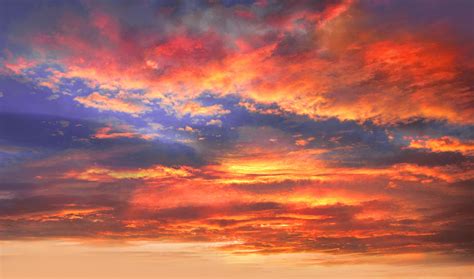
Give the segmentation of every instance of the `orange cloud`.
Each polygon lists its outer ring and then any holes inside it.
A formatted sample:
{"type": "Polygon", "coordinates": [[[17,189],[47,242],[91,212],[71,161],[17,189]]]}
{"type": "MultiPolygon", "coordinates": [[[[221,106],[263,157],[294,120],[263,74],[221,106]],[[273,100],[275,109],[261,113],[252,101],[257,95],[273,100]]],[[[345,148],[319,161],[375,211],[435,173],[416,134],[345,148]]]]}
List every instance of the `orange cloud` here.
{"type": "Polygon", "coordinates": [[[131,132],[117,132],[113,131],[113,128],[109,127],[104,127],[99,129],[98,129],[94,137],[100,139],[107,139],[124,137],[128,138],[139,137],[142,135],[131,132]]]}
{"type": "MultiPolygon", "coordinates": [[[[465,51],[453,43],[409,35],[395,35],[385,38],[370,29],[351,42],[342,39],[352,27],[364,21],[364,15],[356,12],[351,1],[344,1],[320,11],[299,10],[284,16],[266,20],[252,19],[249,23],[259,30],[263,26],[278,35],[269,36],[267,32],[247,34],[234,38],[216,28],[197,33],[187,32],[186,27],[164,38],[155,38],[154,43],[140,44],[119,36],[119,22],[99,13],[92,23],[81,22],[84,28],[102,34],[104,40],[117,46],[113,49],[107,48],[107,43],[97,46],[77,34],[59,34],[37,37],[38,50],[46,55],[50,49],[67,49],[69,54],[56,60],[65,67],[64,77],[86,79],[92,86],[104,89],[143,89],[146,93],[142,96],[126,97],[131,93],[122,93],[117,96],[107,96],[100,92],[95,92],[86,97],[76,97],[77,101],[87,106],[105,110],[113,110],[137,115],[152,109],[145,104],[152,99],[159,100],[160,105],[179,115],[203,115],[224,114],[229,112],[215,105],[205,108],[192,100],[203,92],[210,91],[221,95],[234,94],[266,104],[275,103],[283,110],[316,118],[323,117],[336,117],[343,120],[365,121],[370,118],[378,123],[392,123],[418,117],[446,120],[456,123],[472,123],[474,111],[470,105],[473,96],[466,93],[466,86],[462,81],[462,71],[472,66],[470,61],[459,61],[465,51]],[[303,50],[292,53],[285,50],[292,43],[296,49],[301,44],[303,50]],[[312,29],[300,22],[320,23],[318,28],[312,29]],[[299,36],[305,37],[302,42],[294,41],[299,36]],[[278,27],[287,26],[286,34],[278,27]],[[137,55],[128,57],[130,51],[137,55]],[[336,28],[343,31],[332,32],[336,28]]],[[[29,64],[18,60],[19,67],[23,69],[29,64]]]]}
{"type": "Polygon", "coordinates": [[[83,171],[71,171],[65,174],[65,178],[74,178],[82,180],[93,181],[97,181],[104,182],[117,180],[124,179],[141,179],[148,180],[192,176],[193,171],[197,171],[189,167],[185,167],[173,168],[161,166],[155,166],[150,168],[140,169],[116,170],[104,168],[90,168],[83,171]]]}
{"type": "Polygon", "coordinates": [[[423,149],[427,149],[436,152],[459,152],[465,155],[474,156],[474,141],[469,140],[467,141],[462,141],[453,137],[446,136],[438,138],[416,139],[412,139],[409,144],[409,148],[423,149]]]}
{"type": "Polygon", "coordinates": [[[220,105],[217,105],[205,106],[196,102],[186,102],[186,103],[182,105],[174,106],[173,109],[177,111],[178,115],[185,116],[183,115],[188,115],[192,117],[199,116],[219,116],[224,115],[230,113],[230,111],[225,109],[220,105]]]}
{"type": "MultiPolygon", "coordinates": [[[[21,237],[58,235],[121,239],[161,239],[171,241],[231,241],[223,249],[237,253],[285,253],[304,252],[393,254],[409,252],[451,252],[471,254],[471,206],[468,185],[474,177],[473,164],[465,157],[474,155],[473,142],[448,136],[437,138],[411,138],[407,148],[420,149],[401,154],[394,125],[418,118],[447,121],[446,125],[474,123],[468,74],[472,64],[463,48],[450,39],[410,31],[386,32],[386,25],[365,28],[368,22],[375,22],[356,1],[342,1],[308,7],[298,1],[281,3],[283,8],[276,13],[261,10],[264,4],[253,6],[237,5],[239,10],[211,4],[203,14],[193,10],[163,25],[161,19],[175,12],[158,11],[159,33],[152,24],[142,33],[133,26],[124,26],[127,19],[91,9],[88,17],[73,16],[60,18],[61,28],[46,34],[33,34],[27,44],[34,46],[34,58],[7,57],[5,67],[9,75],[30,79],[36,84],[56,88],[66,79],[81,79],[92,93],[72,92],[74,100],[82,105],[104,111],[122,112],[138,117],[158,106],[177,117],[164,119],[165,128],[153,123],[155,115],[138,120],[149,128],[122,126],[91,129],[88,138],[83,137],[85,129],[78,133],[82,144],[75,146],[77,137],[66,138],[75,126],[53,125],[35,134],[34,151],[7,148],[7,157],[15,163],[5,169],[7,179],[2,185],[1,235],[21,237]],[[197,101],[203,92],[230,99],[249,112],[267,115],[244,114],[242,123],[223,125],[232,108],[220,104],[206,105],[197,101]],[[191,146],[154,142],[151,134],[143,135],[147,128],[161,129],[177,138],[186,131],[200,139],[191,146]],[[51,153],[51,127],[61,127],[63,142],[51,153]],[[62,70],[50,71],[51,76],[38,78],[34,67],[54,64],[62,70]],[[439,162],[438,152],[458,152],[455,158],[439,162]],[[208,135],[206,130],[222,130],[222,134],[208,135]],[[25,162],[22,153],[33,158],[25,162]],[[36,157],[37,149],[45,152],[36,157]]],[[[11,140],[27,138],[13,128],[11,140]]],[[[238,112],[229,119],[239,118],[238,112]]]]}
{"type": "Polygon", "coordinates": [[[295,142],[296,145],[299,146],[305,146],[309,144],[309,143],[315,139],[314,137],[311,137],[307,139],[297,139],[295,142]]]}
{"type": "Polygon", "coordinates": [[[97,92],[93,92],[93,93],[85,97],[75,97],[74,99],[80,103],[87,107],[92,107],[101,110],[108,110],[127,113],[134,115],[138,115],[145,112],[151,110],[148,107],[137,102],[126,100],[122,98],[118,97],[110,97],[101,94],[97,92]]]}

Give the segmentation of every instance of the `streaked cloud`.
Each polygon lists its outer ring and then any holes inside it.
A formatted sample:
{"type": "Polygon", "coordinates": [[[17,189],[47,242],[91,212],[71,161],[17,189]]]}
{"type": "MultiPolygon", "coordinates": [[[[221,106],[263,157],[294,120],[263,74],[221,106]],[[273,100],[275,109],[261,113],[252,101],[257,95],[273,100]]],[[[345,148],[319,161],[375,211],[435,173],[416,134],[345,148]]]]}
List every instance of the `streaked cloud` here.
{"type": "MultiPolygon", "coordinates": [[[[65,240],[80,242],[91,251],[118,249],[132,258],[141,253],[162,259],[179,258],[184,248],[190,263],[219,256],[229,262],[263,258],[276,260],[274,271],[282,267],[283,257],[291,268],[321,265],[337,269],[348,264],[355,266],[394,264],[386,276],[425,275],[419,272],[396,273],[395,269],[413,263],[433,271],[430,260],[452,267],[460,263],[453,275],[464,274],[466,265],[472,265],[473,245],[472,192],[474,157],[472,27],[471,2],[415,1],[268,1],[102,2],[72,1],[61,3],[47,1],[2,3],[6,16],[0,18],[0,134],[0,238],[13,252],[33,238],[32,250],[65,240]],[[156,255],[154,248],[168,251],[166,255],[156,255]]],[[[82,249],[72,245],[75,254],[82,249]]]]}

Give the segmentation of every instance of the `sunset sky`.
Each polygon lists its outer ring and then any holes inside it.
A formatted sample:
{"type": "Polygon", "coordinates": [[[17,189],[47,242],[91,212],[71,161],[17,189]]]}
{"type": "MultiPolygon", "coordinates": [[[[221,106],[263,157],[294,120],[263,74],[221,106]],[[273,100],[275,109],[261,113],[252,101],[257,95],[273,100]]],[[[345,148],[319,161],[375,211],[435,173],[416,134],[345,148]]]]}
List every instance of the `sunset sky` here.
{"type": "Polygon", "coordinates": [[[0,278],[136,278],[290,278],[472,278],[474,264],[474,0],[321,0],[317,1],[227,0],[190,1],[0,0],[0,278]]]}

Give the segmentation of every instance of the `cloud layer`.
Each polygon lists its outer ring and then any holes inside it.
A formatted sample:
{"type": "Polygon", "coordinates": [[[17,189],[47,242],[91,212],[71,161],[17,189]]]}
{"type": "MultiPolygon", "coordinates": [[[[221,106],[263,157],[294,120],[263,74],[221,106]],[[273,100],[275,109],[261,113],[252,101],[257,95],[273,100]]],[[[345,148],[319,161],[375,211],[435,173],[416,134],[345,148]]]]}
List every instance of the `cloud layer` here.
{"type": "Polygon", "coordinates": [[[308,252],[371,255],[397,255],[407,253],[439,253],[456,260],[473,257],[473,195],[474,115],[472,33],[470,26],[472,1],[409,1],[217,1],[141,2],[38,1],[1,3],[8,16],[2,17],[0,85],[0,230],[1,239],[58,238],[140,240],[162,240],[180,242],[222,242],[218,249],[240,254],[254,253],[265,254],[308,252]]]}

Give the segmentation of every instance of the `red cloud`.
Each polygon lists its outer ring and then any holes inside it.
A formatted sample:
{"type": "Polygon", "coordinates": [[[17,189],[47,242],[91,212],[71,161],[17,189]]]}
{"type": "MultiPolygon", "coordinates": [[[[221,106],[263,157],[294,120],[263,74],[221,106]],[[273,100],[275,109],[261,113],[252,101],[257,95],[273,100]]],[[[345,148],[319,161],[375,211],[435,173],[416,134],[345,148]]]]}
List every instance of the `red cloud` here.
{"type": "MultiPolygon", "coordinates": [[[[54,51],[56,59],[46,61],[60,63],[65,69],[63,76],[81,78],[100,88],[109,89],[141,89],[147,92],[142,98],[161,99],[162,105],[172,110],[171,99],[186,103],[207,89],[221,95],[235,94],[264,103],[276,103],[284,110],[313,117],[332,117],[361,121],[372,119],[382,123],[390,123],[418,117],[447,120],[456,123],[472,123],[473,111],[470,105],[472,97],[463,81],[463,71],[473,66],[470,61],[461,61],[466,51],[453,43],[414,35],[386,34],[382,36],[373,30],[351,30],[371,15],[357,13],[350,0],[337,5],[331,5],[320,11],[303,9],[299,5],[289,6],[287,13],[271,14],[246,21],[228,15],[233,25],[242,27],[233,33],[216,26],[201,29],[185,23],[175,26],[170,33],[144,33],[128,34],[121,22],[105,12],[94,11],[91,22],[77,17],[63,18],[64,26],[72,27],[71,32],[64,32],[65,27],[52,34],[35,34],[33,41],[38,51],[49,58],[54,51]],[[285,28],[273,24],[276,17],[293,27],[285,28]],[[361,32],[352,42],[344,39],[350,32],[361,32]],[[294,53],[283,55],[276,51],[283,48],[293,49],[294,53]],[[305,23],[320,22],[319,29],[305,23]],[[334,33],[332,29],[343,30],[334,33]]],[[[108,109],[135,114],[148,111],[148,107],[128,104],[109,97],[112,102],[108,109]]],[[[91,99],[105,98],[95,93],[88,98],[78,96],[77,100],[100,109],[107,109],[91,99]]],[[[7,62],[7,67],[17,72],[29,67],[30,63],[7,62]]],[[[217,14],[217,8],[207,12],[225,22],[225,14],[217,14]]],[[[195,20],[194,14],[184,20],[195,20]]]]}

